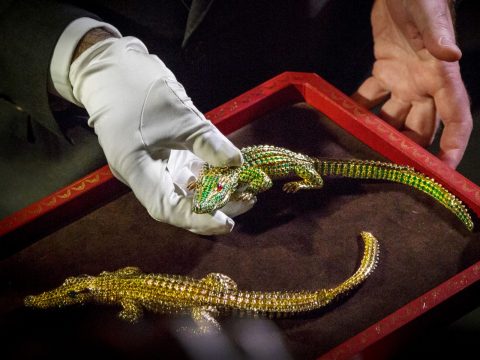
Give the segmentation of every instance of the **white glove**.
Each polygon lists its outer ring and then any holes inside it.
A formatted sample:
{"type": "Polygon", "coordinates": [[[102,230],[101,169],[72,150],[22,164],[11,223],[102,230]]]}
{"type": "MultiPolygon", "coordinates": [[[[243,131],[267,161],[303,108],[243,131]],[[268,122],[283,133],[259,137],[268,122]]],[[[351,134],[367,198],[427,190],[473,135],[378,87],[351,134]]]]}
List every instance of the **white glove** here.
{"type": "MultiPolygon", "coordinates": [[[[191,198],[186,196],[185,183],[180,185],[194,175],[200,159],[188,152],[182,155],[182,152],[190,151],[203,160],[213,165],[239,166],[242,162],[241,152],[199,112],[173,74],[158,57],[149,54],[144,44],[134,37],[106,39],[90,47],[71,64],[69,76],[73,89],[73,94],[79,105],[83,105],[89,114],[89,125],[94,128],[113,174],[130,187],[135,195],[153,218],[201,234],[220,234],[230,232],[234,225],[234,221],[221,211],[217,211],[212,214],[194,214],[191,209],[191,198]],[[169,163],[170,153],[175,154],[169,163]],[[171,149],[184,150],[172,152],[171,149]]],[[[245,203],[235,213],[242,213],[249,209],[254,203],[245,203]]]]}

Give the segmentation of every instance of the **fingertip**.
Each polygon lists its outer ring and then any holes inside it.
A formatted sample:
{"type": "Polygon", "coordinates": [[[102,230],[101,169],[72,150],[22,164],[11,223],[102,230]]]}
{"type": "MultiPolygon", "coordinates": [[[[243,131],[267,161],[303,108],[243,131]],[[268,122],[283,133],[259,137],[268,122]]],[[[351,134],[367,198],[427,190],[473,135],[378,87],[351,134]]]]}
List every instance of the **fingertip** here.
{"type": "Polygon", "coordinates": [[[193,147],[193,152],[202,159],[214,166],[240,166],[243,162],[243,157],[241,151],[227,138],[216,128],[212,128],[196,140],[193,147]]]}
{"type": "Polygon", "coordinates": [[[420,32],[423,40],[424,45],[431,54],[439,60],[451,62],[458,61],[461,56],[461,52],[456,43],[456,38],[450,9],[446,1],[433,1],[421,0],[423,1],[410,2],[410,10],[413,21],[420,32]]]}
{"type": "Polygon", "coordinates": [[[439,45],[447,50],[455,53],[460,58],[462,53],[461,52],[460,48],[457,45],[450,37],[446,36],[441,36],[438,41],[439,45]]]}
{"type": "Polygon", "coordinates": [[[389,96],[389,91],[385,89],[378,79],[373,76],[371,76],[364,81],[359,87],[350,97],[357,103],[362,106],[366,108],[371,108],[376,106],[385,100],[389,96]]]}
{"type": "Polygon", "coordinates": [[[430,146],[433,142],[434,138],[434,133],[428,134],[420,134],[419,132],[411,130],[403,130],[402,133],[416,143],[422,147],[426,147],[430,146]]]}
{"type": "Polygon", "coordinates": [[[243,214],[252,209],[256,202],[256,197],[253,198],[247,201],[240,200],[238,201],[229,201],[221,210],[223,213],[232,218],[243,214]]]}
{"type": "Polygon", "coordinates": [[[460,162],[463,156],[464,153],[465,152],[459,149],[454,149],[452,150],[444,151],[440,151],[439,156],[438,154],[439,159],[443,161],[446,164],[453,169],[456,169],[460,162]]]}
{"type": "Polygon", "coordinates": [[[424,44],[427,50],[436,58],[441,61],[454,62],[460,60],[462,53],[460,49],[456,43],[455,36],[453,32],[446,29],[440,29],[437,27],[432,25],[431,28],[427,29],[424,34],[424,44]]]}
{"type": "Polygon", "coordinates": [[[370,102],[363,96],[357,91],[350,95],[350,98],[358,104],[367,108],[370,108],[370,102]]]}
{"type": "Polygon", "coordinates": [[[192,232],[204,235],[221,235],[230,233],[233,229],[236,223],[229,217],[222,212],[217,210],[214,214],[199,214],[195,216],[207,218],[208,216],[208,220],[202,222],[201,226],[194,228],[190,229],[192,232]]]}
{"type": "Polygon", "coordinates": [[[216,224],[216,234],[221,234],[230,233],[233,229],[235,224],[234,220],[221,211],[218,211],[218,210],[213,213],[212,218],[212,222],[216,224]]]}
{"type": "Polygon", "coordinates": [[[462,53],[460,49],[453,40],[448,36],[441,36],[435,44],[431,46],[427,46],[429,51],[438,59],[443,61],[452,62],[459,61],[462,56],[462,53]]]}
{"type": "Polygon", "coordinates": [[[184,214],[186,222],[183,227],[194,233],[202,235],[221,235],[230,233],[233,230],[235,223],[232,219],[221,211],[218,210],[210,214],[197,214],[192,211],[192,198],[185,198],[181,200],[186,207],[182,210],[184,214]]]}
{"type": "Polygon", "coordinates": [[[225,227],[226,233],[230,233],[233,229],[235,225],[235,224],[234,220],[225,215],[226,217],[225,227]]]}
{"type": "Polygon", "coordinates": [[[224,151],[226,155],[226,159],[225,164],[227,166],[241,166],[243,163],[243,156],[241,152],[237,147],[230,143],[230,144],[227,145],[225,150],[224,151]]]}
{"type": "Polygon", "coordinates": [[[173,191],[169,194],[165,194],[161,197],[159,202],[147,209],[151,217],[158,221],[167,223],[200,235],[215,235],[226,234],[232,231],[235,224],[233,220],[218,210],[212,214],[197,214],[192,211],[192,199],[179,195],[173,191]]]}

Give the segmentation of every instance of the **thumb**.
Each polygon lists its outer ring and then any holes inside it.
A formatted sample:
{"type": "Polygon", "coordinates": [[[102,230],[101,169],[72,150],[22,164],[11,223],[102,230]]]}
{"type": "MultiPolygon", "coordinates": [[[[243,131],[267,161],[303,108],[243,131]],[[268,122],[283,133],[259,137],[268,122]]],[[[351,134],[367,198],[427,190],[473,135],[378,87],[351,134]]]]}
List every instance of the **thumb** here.
{"type": "Polygon", "coordinates": [[[414,23],[421,35],[426,49],[435,57],[440,60],[452,62],[460,59],[462,55],[461,51],[457,45],[455,35],[451,12],[449,7],[448,0],[433,1],[423,0],[418,0],[409,9],[410,15],[414,23]]]}

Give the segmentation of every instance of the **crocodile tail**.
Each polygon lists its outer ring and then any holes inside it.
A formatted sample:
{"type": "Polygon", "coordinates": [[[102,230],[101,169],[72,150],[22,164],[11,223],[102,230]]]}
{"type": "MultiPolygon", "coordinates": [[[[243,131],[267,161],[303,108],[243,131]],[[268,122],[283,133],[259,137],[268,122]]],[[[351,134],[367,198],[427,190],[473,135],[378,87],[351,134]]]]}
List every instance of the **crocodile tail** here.
{"type": "Polygon", "coordinates": [[[233,309],[244,311],[256,311],[262,314],[280,317],[291,314],[315,310],[319,309],[335,300],[339,296],[344,294],[361,284],[373,271],[378,260],[379,250],[378,240],[370,232],[362,232],[361,234],[364,244],[363,256],[359,267],[355,273],[339,285],[330,289],[323,288],[315,291],[283,292],[269,292],[265,293],[257,292],[240,292],[236,295],[237,299],[233,305],[233,309]]]}
{"type": "Polygon", "coordinates": [[[435,199],[457,216],[462,223],[466,226],[468,230],[472,231],[474,226],[472,219],[465,205],[456,197],[434,180],[408,166],[404,166],[385,162],[366,160],[329,160],[315,159],[316,169],[319,174],[323,176],[339,176],[348,178],[384,180],[395,182],[410,186],[423,192],[435,199]]]}
{"type": "Polygon", "coordinates": [[[333,299],[339,295],[347,293],[365,281],[367,277],[371,274],[377,265],[379,254],[379,247],[378,240],[369,232],[361,232],[361,236],[364,243],[364,250],[362,259],[360,265],[355,273],[346,280],[336,287],[326,291],[332,299],[333,299]]]}

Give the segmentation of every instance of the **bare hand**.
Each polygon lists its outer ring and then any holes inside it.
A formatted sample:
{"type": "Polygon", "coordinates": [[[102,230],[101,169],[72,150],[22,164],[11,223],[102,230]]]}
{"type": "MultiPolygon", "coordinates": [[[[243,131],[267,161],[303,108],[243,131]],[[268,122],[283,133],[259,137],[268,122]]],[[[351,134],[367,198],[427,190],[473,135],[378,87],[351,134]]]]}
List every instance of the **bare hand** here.
{"type": "Polygon", "coordinates": [[[429,146],[432,142],[441,120],[445,124],[441,136],[439,158],[455,169],[463,156],[472,128],[472,119],[468,96],[462,80],[458,61],[461,56],[461,50],[456,46],[451,14],[447,0],[376,0],[371,15],[376,60],[371,77],[364,82],[353,96],[356,101],[369,108],[378,104],[387,99],[381,109],[380,116],[389,123],[422,146],[429,146]]]}

